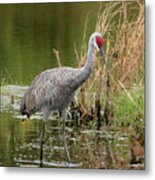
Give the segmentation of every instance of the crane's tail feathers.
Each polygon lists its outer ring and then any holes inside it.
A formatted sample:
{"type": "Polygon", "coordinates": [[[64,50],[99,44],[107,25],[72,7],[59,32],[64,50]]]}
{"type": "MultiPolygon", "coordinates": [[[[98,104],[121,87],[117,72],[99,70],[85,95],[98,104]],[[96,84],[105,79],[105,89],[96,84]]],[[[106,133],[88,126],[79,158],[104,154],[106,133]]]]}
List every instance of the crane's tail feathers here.
{"type": "Polygon", "coordinates": [[[30,118],[30,114],[28,110],[26,108],[25,104],[21,104],[20,111],[21,114],[23,115],[27,115],[27,118],[30,118]]]}

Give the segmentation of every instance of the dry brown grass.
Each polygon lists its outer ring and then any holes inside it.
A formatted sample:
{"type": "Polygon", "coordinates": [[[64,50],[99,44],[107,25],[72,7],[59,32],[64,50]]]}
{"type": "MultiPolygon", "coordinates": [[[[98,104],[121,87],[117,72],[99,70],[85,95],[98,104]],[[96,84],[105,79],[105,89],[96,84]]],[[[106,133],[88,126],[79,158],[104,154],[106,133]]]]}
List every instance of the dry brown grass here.
{"type": "MultiPolygon", "coordinates": [[[[98,119],[98,127],[103,120],[108,123],[113,121],[114,111],[115,102],[113,102],[114,97],[116,96],[120,89],[124,90],[129,100],[135,103],[128,89],[130,89],[134,86],[144,86],[144,2],[139,0],[140,1],[126,2],[117,2],[107,3],[106,6],[102,3],[99,10],[98,17],[96,27],[96,31],[100,32],[105,39],[105,44],[104,48],[107,66],[107,70],[103,65],[96,54],[95,63],[95,67],[90,77],[86,83],[82,85],[77,94],[76,102],[76,106],[82,114],[81,119],[98,119]]],[[[78,67],[80,67],[86,62],[87,56],[87,41],[86,36],[87,32],[87,28],[85,28],[83,38],[82,48],[80,54],[77,50],[75,46],[74,52],[78,67]]],[[[58,63],[60,65],[60,60],[57,55],[58,63]]],[[[87,27],[88,18],[86,21],[85,27],[87,27]]]]}

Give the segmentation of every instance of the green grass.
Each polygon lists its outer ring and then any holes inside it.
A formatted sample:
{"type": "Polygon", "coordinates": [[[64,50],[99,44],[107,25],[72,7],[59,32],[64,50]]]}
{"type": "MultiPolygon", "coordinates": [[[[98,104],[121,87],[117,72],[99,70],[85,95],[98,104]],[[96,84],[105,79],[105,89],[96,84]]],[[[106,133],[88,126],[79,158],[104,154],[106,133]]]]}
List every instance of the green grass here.
{"type": "Polygon", "coordinates": [[[128,126],[135,123],[135,121],[144,121],[144,89],[140,89],[138,90],[130,90],[130,94],[133,100],[133,101],[130,100],[126,93],[122,90],[114,97],[113,101],[115,105],[115,120],[116,124],[122,125],[121,124],[128,126]]]}

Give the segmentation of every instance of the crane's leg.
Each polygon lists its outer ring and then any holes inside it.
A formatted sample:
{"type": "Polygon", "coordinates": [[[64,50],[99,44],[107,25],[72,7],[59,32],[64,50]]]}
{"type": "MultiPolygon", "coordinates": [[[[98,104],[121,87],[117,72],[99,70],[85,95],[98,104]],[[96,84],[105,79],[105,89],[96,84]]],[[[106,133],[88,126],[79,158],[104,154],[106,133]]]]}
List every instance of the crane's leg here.
{"type": "Polygon", "coordinates": [[[40,167],[43,167],[43,149],[44,139],[45,125],[45,121],[42,121],[42,124],[40,136],[40,167]]]}
{"type": "Polygon", "coordinates": [[[43,111],[43,117],[41,118],[43,118],[41,130],[40,137],[40,167],[43,167],[43,148],[44,140],[45,128],[45,124],[49,116],[50,112],[51,111],[47,108],[44,108],[43,111]]]}
{"type": "Polygon", "coordinates": [[[70,160],[70,156],[67,144],[66,135],[65,124],[67,117],[67,112],[69,112],[65,109],[63,110],[61,116],[62,114],[63,124],[63,141],[65,150],[68,160],[69,162],[70,160]]]}

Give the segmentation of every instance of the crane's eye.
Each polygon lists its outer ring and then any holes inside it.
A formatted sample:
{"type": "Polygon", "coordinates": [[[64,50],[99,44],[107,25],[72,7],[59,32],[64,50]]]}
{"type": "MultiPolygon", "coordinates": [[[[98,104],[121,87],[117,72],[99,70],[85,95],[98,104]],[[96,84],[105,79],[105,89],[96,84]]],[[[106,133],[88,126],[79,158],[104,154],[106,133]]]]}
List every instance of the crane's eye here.
{"type": "Polygon", "coordinates": [[[97,36],[96,39],[96,43],[100,49],[101,47],[102,49],[103,43],[104,41],[102,37],[97,36]]]}

